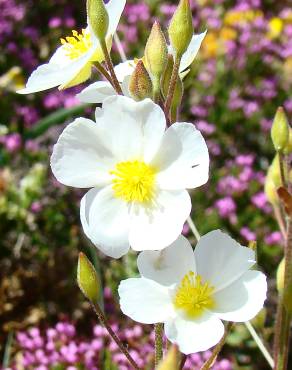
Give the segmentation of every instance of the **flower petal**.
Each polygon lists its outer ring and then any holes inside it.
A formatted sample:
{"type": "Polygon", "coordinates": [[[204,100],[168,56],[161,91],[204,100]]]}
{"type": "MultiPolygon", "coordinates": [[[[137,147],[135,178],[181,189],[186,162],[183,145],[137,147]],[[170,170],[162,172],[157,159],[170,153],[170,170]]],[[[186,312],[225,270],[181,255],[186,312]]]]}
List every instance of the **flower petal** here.
{"type": "Polygon", "coordinates": [[[166,189],[171,189],[194,188],[202,185],[207,182],[209,174],[209,155],[206,143],[200,132],[196,129],[194,125],[190,123],[175,123],[167,130],[163,138],[160,149],[153,161],[153,165],[160,169],[157,180],[161,188],[166,189]]]}
{"type": "Polygon", "coordinates": [[[188,240],[184,236],[180,235],[177,240],[168,247],[160,251],[144,251],[139,254],[137,261],[138,268],[141,275],[146,278],[154,280],[160,284],[165,285],[171,285],[177,283],[182,279],[184,275],[190,271],[196,272],[194,253],[192,248],[188,240]]]}
{"type": "Polygon", "coordinates": [[[126,3],[126,0],[110,0],[105,6],[108,12],[109,18],[109,25],[107,34],[113,36],[116,31],[119,22],[126,3]]]}
{"type": "Polygon", "coordinates": [[[146,324],[152,324],[166,321],[172,314],[173,310],[170,296],[166,287],[162,286],[151,280],[143,278],[133,278],[121,281],[118,290],[120,298],[121,311],[135,321],[146,324]]]}
{"type": "Polygon", "coordinates": [[[84,231],[88,238],[105,254],[113,258],[119,258],[128,252],[129,248],[128,236],[129,222],[128,212],[126,204],[113,196],[112,188],[109,186],[99,191],[93,189],[84,196],[81,202],[80,216],[84,231]]]}
{"type": "Polygon", "coordinates": [[[165,335],[171,342],[178,345],[181,352],[185,354],[189,354],[207,350],[218,343],[224,334],[224,326],[220,319],[206,312],[203,317],[195,321],[186,320],[178,316],[172,320],[166,322],[165,327],[165,335]]]}
{"type": "Polygon", "coordinates": [[[191,202],[190,197],[187,191],[183,190],[184,191],[159,191],[154,205],[147,208],[137,205],[133,206],[131,210],[131,222],[129,240],[133,249],[138,251],[143,250],[160,250],[171,244],[178,237],[182,230],[184,222],[190,214],[191,206],[191,202]]]}
{"type": "Polygon", "coordinates": [[[255,255],[252,249],[242,246],[234,240],[228,235],[223,233],[219,230],[215,230],[201,237],[195,249],[195,256],[197,268],[197,273],[201,275],[205,281],[209,281],[215,288],[216,292],[225,288],[237,280],[248,270],[255,264],[255,255]]]}
{"type": "Polygon", "coordinates": [[[203,33],[196,35],[193,36],[188,48],[184,54],[183,54],[180,66],[180,72],[182,72],[188,68],[193,62],[206,35],[207,31],[203,32],[203,33]]]}
{"type": "Polygon", "coordinates": [[[114,68],[118,81],[122,83],[126,77],[131,76],[135,69],[136,64],[135,64],[134,60],[128,60],[125,62],[123,62],[115,66],[114,68]]]}
{"type": "Polygon", "coordinates": [[[84,89],[78,94],[76,96],[81,102],[88,103],[97,103],[95,104],[102,103],[108,97],[116,94],[115,90],[109,82],[103,81],[99,81],[90,85],[84,89]]]}
{"type": "Polygon", "coordinates": [[[166,124],[164,114],[161,108],[149,99],[146,99],[140,102],[135,102],[134,100],[124,96],[113,96],[106,99],[103,104],[103,109],[98,121],[105,134],[107,136],[107,141],[119,161],[124,161],[143,158],[145,162],[149,162],[159,146],[166,124]]]}
{"type": "Polygon", "coordinates": [[[237,280],[226,288],[215,293],[214,298],[216,303],[216,307],[214,310],[219,317],[224,320],[238,322],[244,322],[250,320],[256,316],[257,314],[263,307],[264,302],[266,298],[267,284],[265,275],[261,272],[252,270],[246,272],[237,280]]]}
{"type": "Polygon", "coordinates": [[[84,118],[77,118],[74,122],[68,125],[60,136],[57,143],[54,147],[51,159],[51,167],[54,174],[58,181],[66,185],[83,188],[102,186],[109,183],[110,179],[109,171],[113,166],[114,160],[112,154],[106,147],[95,122],[84,118]]]}

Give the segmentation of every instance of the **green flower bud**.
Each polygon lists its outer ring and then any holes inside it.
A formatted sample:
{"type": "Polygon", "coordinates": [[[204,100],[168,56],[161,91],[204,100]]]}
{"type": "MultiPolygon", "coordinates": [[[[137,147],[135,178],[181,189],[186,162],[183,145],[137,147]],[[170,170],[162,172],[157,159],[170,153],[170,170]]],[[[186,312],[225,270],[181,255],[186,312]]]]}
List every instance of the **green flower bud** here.
{"type": "Polygon", "coordinates": [[[273,143],[274,146],[276,151],[283,151],[284,149],[287,145],[289,141],[289,125],[284,111],[282,107],[279,107],[276,113],[273,123],[271,131],[271,135],[273,143]]]}
{"type": "Polygon", "coordinates": [[[189,0],[181,0],[171,20],[168,31],[169,35],[170,42],[177,56],[181,57],[188,47],[192,38],[194,32],[193,27],[192,18],[192,14],[189,2],[189,0]]]}
{"type": "Polygon", "coordinates": [[[272,176],[267,175],[265,182],[265,188],[264,188],[266,196],[268,200],[272,205],[276,205],[279,203],[279,199],[277,193],[277,189],[274,182],[271,177],[272,176]]]}
{"type": "Polygon", "coordinates": [[[150,72],[154,79],[159,81],[166,67],[168,51],[166,42],[165,37],[158,22],[155,22],[153,26],[145,47],[145,65],[148,71],[150,72]]]}
{"type": "MultiPolygon", "coordinates": [[[[180,76],[178,76],[176,84],[173,98],[171,108],[171,120],[173,123],[176,119],[177,110],[181,103],[184,90],[183,84],[181,79],[180,76]]],[[[166,68],[162,78],[161,84],[162,86],[162,93],[165,99],[166,99],[168,92],[169,87],[174,63],[173,57],[172,55],[168,55],[168,60],[166,68]]]]}
{"type": "Polygon", "coordinates": [[[90,25],[95,35],[100,41],[104,41],[108,30],[109,22],[109,18],[108,13],[104,4],[103,0],[87,0],[87,14],[89,22],[90,25]]]}
{"type": "Polygon", "coordinates": [[[146,98],[152,98],[153,94],[153,87],[151,79],[146,69],[142,60],[139,60],[132,75],[130,79],[129,86],[129,90],[134,100],[139,101],[140,101],[146,98]]]}
{"type": "Polygon", "coordinates": [[[292,153],[292,130],[290,126],[289,128],[289,137],[288,142],[283,150],[283,153],[286,155],[288,155],[292,153]]]}
{"type": "Polygon", "coordinates": [[[98,299],[99,295],[100,286],[98,277],[96,271],[94,267],[88,259],[85,254],[79,253],[78,265],[77,270],[77,280],[79,287],[82,292],[91,302],[96,303],[98,299]]]}
{"type": "Polygon", "coordinates": [[[178,370],[179,368],[179,364],[178,349],[176,345],[172,345],[170,349],[163,360],[161,362],[159,365],[157,370],[178,370]]]}

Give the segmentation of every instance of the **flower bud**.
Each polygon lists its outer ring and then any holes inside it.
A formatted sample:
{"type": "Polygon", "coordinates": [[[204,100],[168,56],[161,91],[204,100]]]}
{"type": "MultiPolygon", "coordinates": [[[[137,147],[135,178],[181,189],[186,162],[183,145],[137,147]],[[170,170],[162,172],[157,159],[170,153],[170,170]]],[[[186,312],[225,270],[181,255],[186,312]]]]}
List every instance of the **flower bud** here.
{"type": "Polygon", "coordinates": [[[155,22],[153,26],[149,37],[146,44],[145,51],[145,65],[148,70],[157,81],[161,76],[165,69],[167,61],[167,57],[168,51],[166,42],[165,37],[158,22],[155,22]]]}
{"type": "Polygon", "coordinates": [[[278,196],[277,193],[277,189],[271,177],[272,176],[267,175],[265,182],[265,186],[264,191],[265,189],[265,194],[269,202],[273,205],[277,205],[279,202],[278,196]]]}
{"type": "Polygon", "coordinates": [[[276,151],[278,151],[282,152],[287,145],[289,141],[289,126],[286,115],[282,107],[279,107],[276,113],[273,123],[271,131],[271,135],[273,143],[274,146],[276,151]]]}
{"type": "Polygon", "coordinates": [[[166,356],[159,365],[157,370],[176,370],[179,368],[178,365],[178,349],[176,345],[172,345],[172,346],[166,355],[166,356]]]}
{"type": "Polygon", "coordinates": [[[284,149],[283,148],[283,153],[286,155],[292,154],[292,129],[290,126],[289,128],[289,138],[287,143],[284,149]]]}
{"type": "Polygon", "coordinates": [[[168,31],[169,35],[170,42],[177,56],[181,57],[188,47],[192,38],[193,34],[192,12],[190,7],[189,0],[181,0],[171,20],[168,31]]]}
{"type": "Polygon", "coordinates": [[[96,271],[94,267],[88,259],[85,254],[79,253],[78,265],[77,270],[77,281],[80,289],[85,296],[93,303],[97,302],[99,295],[100,286],[98,277],[96,271]]]}
{"type": "Polygon", "coordinates": [[[140,101],[146,98],[152,98],[153,94],[153,87],[151,79],[146,69],[142,60],[139,60],[132,75],[130,79],[129,86],[129,90],[134,100],[139,101],[140,101]]]}
{"type": "Polygon", "coordinates": [[[108,13],[104,4],[103,0],[87,0],[87,13],[89,25],[91,26],[92,30],[99,41],[104,41],[108,30],[109,22],[109,18],[108,13]]]}
{"type": "MultiPolygon", "coordinates": [[[[177,110],[181,103],[184,89],[182,81],[180,77],[181,76],[178,76],[176,84],[173,98],[171,108],[171,113],[172,121],[174,121],[176,117],[177,110]]],[[[162,78],[162,93],[165,99],[166,99],[168,92],[169,87],[174,63],[173,57],[172,55],[168,55],[168,60],[166,68],[162,78]]]]}

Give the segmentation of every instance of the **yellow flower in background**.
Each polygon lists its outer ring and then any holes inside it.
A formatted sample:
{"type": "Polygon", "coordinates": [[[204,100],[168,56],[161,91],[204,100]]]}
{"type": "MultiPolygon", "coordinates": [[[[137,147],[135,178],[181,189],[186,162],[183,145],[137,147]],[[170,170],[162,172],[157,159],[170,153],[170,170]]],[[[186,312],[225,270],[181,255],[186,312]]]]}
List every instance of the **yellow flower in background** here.
{"type": "Polygon", "coordinates": [[[278,17],[273,17],[269,22],[269,29],[267,37],[271,39],[275,39],[275,38],[279,37],[283,30],[284,24],[282,19],[278,17]]]}
{"type": "Polygon", "coordinates": [[[237,34],[236,30],[230,27],[223,27],[220,32],[220,39],[224,40],[225,41],[233,40],[237,38],[237,34]]]}
{"type": "Polygon", "coordinates": [[[219,38],[217,33],[211,31],[210,33],[209,31],[205,38],[205,42],[202,47],[202,52],[204,56],[204,57],[208,58],[212,57],[216,57],[218,53],[219,49],[219,38]]]}
{"type": "Polygon", "coordinates": [[[253,21],[257,18],[259,18],[263,17],[263,15],[262,11],[256,10],[247,10],[245,11],[231,11],[227,12],[224,18],[224,24],[227,25],[232,26],[232,25],[236,26],[238,24],[242,24],[247,23],[253,21]]]}

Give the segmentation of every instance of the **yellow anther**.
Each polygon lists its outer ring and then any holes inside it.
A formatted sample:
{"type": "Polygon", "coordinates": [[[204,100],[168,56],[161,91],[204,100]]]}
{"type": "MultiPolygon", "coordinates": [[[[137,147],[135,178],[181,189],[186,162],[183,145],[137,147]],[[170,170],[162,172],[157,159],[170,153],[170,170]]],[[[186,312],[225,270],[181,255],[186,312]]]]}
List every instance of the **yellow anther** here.
{"type": "Polygon", "coordinates": [[[208,282],[203,283],[200,275],[195,275],[192,270],[183,277],[174,297],[173,303],[175,308],[179,310],[182,310],[184,314],[190,318],[196,318],[202,315],[205,310],[214,308],[215,302],[213,297],[214,289],[208,282]]]}
{"type": "Polygon", "coordinates": [[[65,51],[67,57],[73,60],[78,58],[84,54],[92,47],[92,43],[90,34],[87,30],[83,29],[82,28],[82,33],[80,34],[75,30],[72,31],[73,37],[71,36],[65,38],[61,38],[61,42],[65,51]]]}

